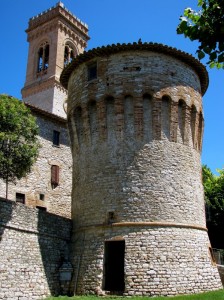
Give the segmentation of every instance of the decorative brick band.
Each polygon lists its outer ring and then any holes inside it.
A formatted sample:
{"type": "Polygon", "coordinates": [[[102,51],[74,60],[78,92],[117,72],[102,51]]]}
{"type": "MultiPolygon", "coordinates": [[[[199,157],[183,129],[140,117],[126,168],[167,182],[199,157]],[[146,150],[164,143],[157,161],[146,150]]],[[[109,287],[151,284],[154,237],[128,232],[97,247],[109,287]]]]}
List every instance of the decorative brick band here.
{"type": "Polygon", "coordinates": [[[206,227],[194,224],[173,223],[166,222],[115,222],[117,223],[105,224],[100,224],[92,225],[81,227],[74,231],[74,232],[78,232],[80,231],[93,229],[100,228],[122,227],[167,227],[186,228],[191,229],[202,230],[207,232],[207,228],[206,227]]]}

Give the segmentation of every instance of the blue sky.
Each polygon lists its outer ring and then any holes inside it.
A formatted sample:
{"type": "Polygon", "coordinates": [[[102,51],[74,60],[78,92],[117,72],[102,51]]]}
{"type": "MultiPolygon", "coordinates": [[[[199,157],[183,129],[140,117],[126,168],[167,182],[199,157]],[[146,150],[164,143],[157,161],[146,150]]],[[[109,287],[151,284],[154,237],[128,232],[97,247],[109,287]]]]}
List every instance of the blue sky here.
{"type": "MultiPolygon", "coordinates": [[[[197,42],[192,42],[181,35],[176,35],[176,28],[178,24],[180,15],[183,13],[184,8],[188,7],[197,8],[197,0],[162,0],[158,1],[154,0],[66,0],[62,1],[69,10],[89,26],[89,34],[91,38],[88,44],[88,49],[99,46],[115,43],[125,43],[137,41],[140,37],[143,42],[155,42],[165,44],[195,55],[197,48],[197,42]]],[[[1,0],[1,7],[0,30],[1,35],[0,60],[1,71],[0,84],[0,93],[6,93],[21,99],[21,95],[20,91],[24,84],[26,69],[28,50],[28,45],[25,30],[28,26],[28,21],[30,17],[34,16],[43,11],[56,4],[57,0],[1,0]]],[[[204,105],[205,127],[202,157],[202,163],[206,164],[211,168],[214,173],[217,168],[222,169],[224,165],[224,71],[212,70],[208,69],[210,81],[209,87],[204,97],[204,105]]]]}

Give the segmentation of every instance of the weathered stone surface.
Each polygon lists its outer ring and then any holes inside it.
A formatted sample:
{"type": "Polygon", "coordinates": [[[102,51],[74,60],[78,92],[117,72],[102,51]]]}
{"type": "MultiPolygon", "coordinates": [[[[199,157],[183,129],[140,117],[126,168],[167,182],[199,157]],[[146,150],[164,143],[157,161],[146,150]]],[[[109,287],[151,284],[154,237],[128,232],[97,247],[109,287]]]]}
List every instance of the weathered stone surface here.
{"type": "Polygon", "coordinates": [[[0,238],[0,298],[17,300],[26,299],[37,299],[52,294],[60,294],[60,288],[59,275],[58,270],[61,264],[66,251],[68,251],[68,243],[70,239],[71,225],[71,220],[32,208],[10,201],[0,200],[0,238]]]}
{"type": "MultiPolygon", "coordinates": [[[[33,113],[37,118],[37,123],[39,127],[39,140],[41,145],[38,158],[31,171],[28,175],[17,182],[16,185],[12,184],[9,185],[9,200],[16,200],[16,193],[21,193],[25,194],[25,205],[36,207],[39,206],[47,209],[47,211],[66,217],[71,217],[71,197],[72,175],[72,160],[69,140],[67,130],[66,122],[59,119],[43,115],[43,114],[33,111],[33,113]],[[51,165],[59,165],[59,185],[53,189],[51,182],[51,165]],[[53,144],[53,130],[60,131],[60,146],[54,146],[53,144]],[[40,200],[40,194],[44,194],[44,200],[40,200]]],[[[0,196],[5,198],[5,184],[0,180],[0,196]]]]}

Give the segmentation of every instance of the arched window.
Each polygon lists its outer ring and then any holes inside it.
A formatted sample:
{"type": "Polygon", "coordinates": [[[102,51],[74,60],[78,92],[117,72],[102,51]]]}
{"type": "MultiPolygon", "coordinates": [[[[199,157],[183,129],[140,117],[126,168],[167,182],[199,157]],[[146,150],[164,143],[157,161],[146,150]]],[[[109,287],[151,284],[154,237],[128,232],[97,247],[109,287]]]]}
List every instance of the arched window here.
{"type": "Polygon", "coordinates": [[[65,66],[71,62],[75,57],[75,52],[71,44],[67,43],[66,42],[64,53],[64,66],[65,66]]]}
{"type": "Polygon", "coordinates": [[[38,56],[37,69],[37,73],[40,74],[46,74],[49,66],[49,46],[48,42],[45,42],[41,44],[38,51],[38,56]]]}

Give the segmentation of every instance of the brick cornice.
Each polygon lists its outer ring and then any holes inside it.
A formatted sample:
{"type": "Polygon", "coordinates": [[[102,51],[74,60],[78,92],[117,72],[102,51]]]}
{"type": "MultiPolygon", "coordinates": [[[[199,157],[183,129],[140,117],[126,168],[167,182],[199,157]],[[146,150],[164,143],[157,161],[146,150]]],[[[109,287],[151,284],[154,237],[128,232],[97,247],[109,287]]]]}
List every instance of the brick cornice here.
{"type": "Polygon", "coordinates": [[[21,90],[23,98],[23,99],[35,94],[41,92],[50,88],[54,88],[55,87],[61,90],[65,93],[67,94],[67,90],[53,77],[43,81],[38,82],[34,82],[33,84],[26,86],[21,90]]]}

